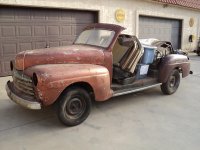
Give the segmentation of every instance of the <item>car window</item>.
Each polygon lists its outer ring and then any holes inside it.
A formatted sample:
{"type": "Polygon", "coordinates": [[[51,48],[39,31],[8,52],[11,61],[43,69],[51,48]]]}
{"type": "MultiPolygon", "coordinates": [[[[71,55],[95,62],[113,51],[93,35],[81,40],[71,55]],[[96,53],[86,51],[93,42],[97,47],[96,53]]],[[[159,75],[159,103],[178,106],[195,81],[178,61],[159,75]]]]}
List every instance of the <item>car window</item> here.
{"type": "Polygon", "coordinates": [[[81,33],[77,39],[76,38],[75,44],[85,44],[97,46],[103,47],[105,48],[109,46],[112,41],[115,34],[115,32],[114,31],[99,29],[89,29],[91,30],[86,30],[81,33]]]}

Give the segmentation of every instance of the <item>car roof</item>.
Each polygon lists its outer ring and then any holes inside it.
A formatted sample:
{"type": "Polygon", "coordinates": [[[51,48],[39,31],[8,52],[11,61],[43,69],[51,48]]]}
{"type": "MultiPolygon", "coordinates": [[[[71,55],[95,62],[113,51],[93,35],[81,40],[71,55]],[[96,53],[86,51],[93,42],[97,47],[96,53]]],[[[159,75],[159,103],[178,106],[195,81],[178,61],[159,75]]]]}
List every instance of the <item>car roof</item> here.
{"type": "Polygon", "coordinates": [[[102,23],[93,23],[95,24],[91,24],[87,26],[84,30],[87,30],[93,28],[97,28],[109,30],[112,30],[116,32],[120,32],[125,29],[127,29],[119,25],[114,24],[102,23]]]}

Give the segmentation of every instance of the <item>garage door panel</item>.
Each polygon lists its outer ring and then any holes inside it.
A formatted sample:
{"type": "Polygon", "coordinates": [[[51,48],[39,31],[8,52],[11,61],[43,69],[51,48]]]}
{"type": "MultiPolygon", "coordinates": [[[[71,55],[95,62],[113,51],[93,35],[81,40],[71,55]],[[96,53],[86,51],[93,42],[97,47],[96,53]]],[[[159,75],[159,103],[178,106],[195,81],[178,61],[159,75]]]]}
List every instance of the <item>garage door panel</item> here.
{"type": "Polygon", "coordinates": [[[70,25],[63,25],[65,26],[61,26],[61,32],[60,30],[61,35],[72,35],[72,26],[70,25]]]}
{"type": "Polygon", "coordinates": [[[85,25],[74,25],[72,28],[72,34],[77,36],[78,35],[79,35],[81,31],[85,28],[85,25]]]}
{"type": "Polygon", "coordinates": [[[3,49],[2,51],[3,47],[2,49],[2,43],[0,41],[0,61],[3,57],[3,49]]]}
{"type": "Polygon", "coordinates": [[[35,49],[37,49],[46,48],[47,46],[47,42],[45,41],[37,41],[39,42],[35,42],[35,49]]]}
{"type": "Polygon", "coordinates": [[[11,57],[16,55],[17,51],[17,43],[13,43],[9,42],[11,43],[3,43],[2,46],[2,53],[3,57],[11,57]]]}
{"type": "Polygon", "coordinates": [[[59,36],[60,34],[59,30],[60,32],[59,27],[60,26],[48,26],[47,29],[48,33],[47,31],[47,36],[59,36]]]}
{"type": "Polygon", "coordinates": [[[49,47],[56,47],[60,46],[60,41],[49,41],[48,44],[49,47]]]}
{"type": "Polygon", "coordinates": [[[24,37],[31,36],[32,36],[32,26],[27,26],[29,25],[25,26],[17,26],[17,35],[21,37],[23,37],[26,36],[24,37]]]}
{"type": "Polygon", "coordinates": [[[71,41],[61,41],[61,46],[66,46],[71,44],[71,41]]]}
{"type": "Polygon", "coordinates": [[[2,59],[0,59],[0,76],[4,76],[10,74],[11,74],[10,65],[10,61],[14,59],[15,57],[15,55],[8,57],[5,58],[5,57],[2,59]]]}
{"type": "Polygon", "coordinates": [[[14,9],[1,8],[0,11],[0,15],[1,17],[0,22],[4,22],[6,20],[14,20],[15,16],[15,9],[13,8],[14,9]]]}
{"type": "MultiPolygon", "coordinates": [[[[3,67],[4,73],[10,73],[11,72],[10,67],[10,59],[9,61],[8,59],[3,62],[3,67]]],[[[13,58],[14,60],[14,57],[13,58]]]]}
{"type": "Polygon", "coordinates": [[[93,15],[90,15],[92,14],[88,12],[82,13],[74,12],[76,13],[72,14],[72,23],[77,23],[75,24],[84,23],[90,23],[94,21],[94,19],[93,15]]]}
{"type": "Polygon", "coordinates": [[[26,8],[27,9],[24,9],[16,8],[15,15],[15,19],[18,20],[30,20],[31,18],[31,10],[26,8]]]}
{"type": "MultiPolygon", "coordinates": [[[[4,76],[10,74],[11,74],[10,67],[10,59],[8,60],[9,59],[0,61],[0,76],[4,76]]],[[[13,56],[13,58],[14,58],[14,57],[13,56]]]]}
{"type": "Polygon", "coordinates": [[[34,25],[34,36],[46,36],[46,27],[43,25],[44,26],[40,25],[41,26],[36,25],[35,27],[34,25]]]}
{"type": "Polygon", "coordinates": [[[178,21],[175,21],[171,22],[173,28],[180,28],[180,23],[178,21]]]}
{"type": "MultiPolygon", "coordinates": [[[[72,35],[74,36],[64,36],[59,40],[61,41],[67,41],[68,44],[66,45],[69,45],[73,43],[76,38],[76,36],[72,35]]],[[[66,46],[64,45],[62,44],[62,46],[66,46]]],[[[67,42],[65,42],[65,43],[66,43],[67,42]]]]}
{"type": "Polygon", "coordinates": [[[180,32],[182,27],[181,25],[181,21],[179,20],[170,19],[158,18],[154,17],[140,16],[139,19],[139,38],[156,38],[160,40],[171,41],[175,49],[180,48],[180,38],[181,32],[180,32]]]}
{"type": "Polygon", "coordinates": [[[55,11],[57,12],[53,11],[48,11],[46,15],[46,19],[49,20],[56,21],[57,20],[58,21],[60,19],[61,13],[60,11],[55,11]]]}
{"type": "Polygon", "coordinates": [[[18,52],[25,51],[25,50],[29,50],[33,49],[32,42],[28,42],[26,43],[19,43],[19,48],[18,52]]]}
{"type": "Polygon", "coordinates": [[[33,11],[32,14],[32,18],[34,21],[41,20],[45,20],[46,18],[46,12],[42,10],[36,10],[38,11],[33,11]]]}
{"type": "Polygon", "coordinates": [[[15,27],[16,26],[1,26],[2,33],[2,37],[11,37],[16,36],[15,27]]]}
{"type": "Polygon", "coordinates": [[[86,11],[65,10],[47,9],[31,8],[9,7],[5,7],[1,6],[0,9],[0,65],[1,69],[0,72],[0,76],[5,75],[9,72],[9,64],[10,60],[14,58],[17,53],[25,50],[45,48],[48,47],[53,47],[69,45],[73,42],[76,37],[86,25],[90,24],[95,22],[95,14],[97,13],[86,11]]]}
{"type": "Polygon", "coordinates": [[[4,75],[2,74],[3,72],[2,65],[2,61],[0,61],[0,76],[4,75]]]}
{"type": "Polygon", "coordinates": [[[67,14],[65,11],[61,11],[61,20],[66,21],[71,21],[72,19],[72,13],[68,12],[67,14]]]}

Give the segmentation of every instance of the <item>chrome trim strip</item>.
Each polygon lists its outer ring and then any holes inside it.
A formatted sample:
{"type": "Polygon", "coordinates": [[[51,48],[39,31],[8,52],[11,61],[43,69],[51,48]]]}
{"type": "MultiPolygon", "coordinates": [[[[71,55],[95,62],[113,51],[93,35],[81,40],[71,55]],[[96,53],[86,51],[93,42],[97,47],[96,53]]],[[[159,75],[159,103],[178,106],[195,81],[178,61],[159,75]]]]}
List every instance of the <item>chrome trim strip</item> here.
{"type": "Polygon", "coordinates": [[[29,77],[25,75],[21,72],[16,70],[13,70],[13,76],[19,79],[20,80],[32,83],[32,81],[29,77]]]}
{"type": "MultiPolygon", "coordinates": [[[[163,83],[157,83],[159,84],[149,85],[151,86],[146,86],[144,87],[131,90],[124,91],[122,92],[117,92],[117,90],[115,94],[115,91],[112,97],[120,96],[123,95],[132,93],[144,90],[158,86],[162,84],[163,83]]],[[[120,90],[119,89],[119,91],[120,91],[120,90]]]]}
{"type": "Polygon", "coordinates": [[[18,104],[24,107],[29,109],[33,109],[36,110],[41,109],[41,104],[38,102],[32,102],[22,98],[18,96],[10,90],[9,85],[8,87],[8,82],[6,85],[6,89],[8,97],[13,101],[18,104]]]}

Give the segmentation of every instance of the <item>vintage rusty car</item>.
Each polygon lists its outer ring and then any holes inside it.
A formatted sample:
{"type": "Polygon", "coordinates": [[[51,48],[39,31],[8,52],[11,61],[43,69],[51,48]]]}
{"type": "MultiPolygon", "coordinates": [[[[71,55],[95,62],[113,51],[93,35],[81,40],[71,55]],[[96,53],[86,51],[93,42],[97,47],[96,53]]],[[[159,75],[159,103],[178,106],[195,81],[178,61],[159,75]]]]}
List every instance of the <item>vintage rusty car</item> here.
{"type": "Polygon", "coordinates": [[[142,46],[137,37],[121,33],[125,28],[118,25],[97,23],[87,26],[77,38],[72,45],[68,46],[40,49],[23,51],[16,55],[15,60],[11,61],[10,66],[12,73],[13,81],[8,81],[6,87],[7,94],[11,100],[24,107],[30,109],[39,109],[53,104],[57,104],[57,115],[60,121],[66,125],[73,126],[80,124],[87,118],[90,112],[93,101],[105,101],[113,97],[135,92],[158,86],[160,86],[163,93],[168,95],[172,94],[178,89],[180,82],[180,74],[183,78],[189,75],[190,71],[190,64],[187,56],[175,54],[172,49],[168,48],[167,43],[160,44],[155,42],[154,47],[146,46],[142,46]],[[156,49],[155,45],[160,45],[156,49]]]}

